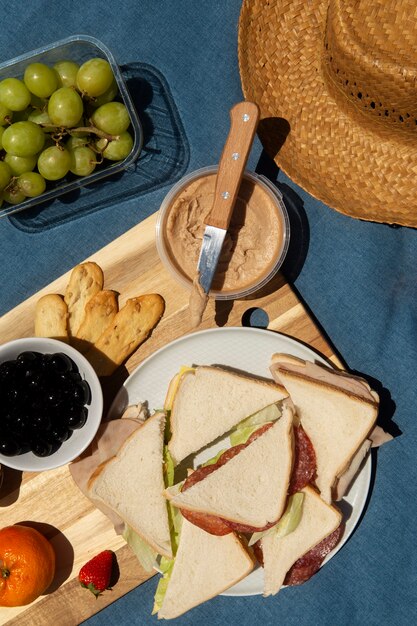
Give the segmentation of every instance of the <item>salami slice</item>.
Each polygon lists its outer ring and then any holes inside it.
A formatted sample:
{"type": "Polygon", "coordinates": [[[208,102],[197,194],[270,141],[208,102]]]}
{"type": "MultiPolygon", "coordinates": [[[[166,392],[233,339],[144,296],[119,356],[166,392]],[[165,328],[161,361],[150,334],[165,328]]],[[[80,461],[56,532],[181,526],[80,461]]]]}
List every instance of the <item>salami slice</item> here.
{"type": "Polygon", "coordinates": [[[289,489],[289,496],[303,489],[308,484],[314,480],[316,473],[316,457],[313,445],[304,430],[301,426],[294,426],[294,464],[289,489]]]}
{"type": "MultiPolygon", "coordinates": [[[[298,585],[303,583],[310,579],[319,569],[324,559],[336,546],[342,537],[344,529],[344,525],[340,523],[339,527],[308,552],[296,561],[287,573],[284,582],[285,585],[292,586],[298,585]]],[[[252,546],[255,557],[263,568],[263,553],[261,543],[261,539],[252,546]]]]}
{"type": "Polygon", "coordinates": [[[200,512],[182,509],[181,510],[182,514],[189,522],[213,535],[220,536],[230,534],[233,530],[222,518],[200,512]]]}
{"type": "Polygon", "coordinates": [[[331,550],[333,550],[339,542],[344,530],[343,523],[337,529],[299,559],[297,560],[287,573],[283,584],[292,586],[302,584],[311,578],[319,569],[324,559],[331,550]]]}
{"type": "Polygon", "coordinates": [[[247,444],[238,444],[224,451],[222,455],[220,456],[215,465],[216,467],[217,468],[225,464],[229,461],[235,456],[243,449],[245,448],[247,444]]]}
{"type": "Polygon", "coordinates": [[[180,491],[185,491],[195,484],[201,481],[207,476],[217,469],[217,463],[209,465],[200,467],[191,473],[186,479],[180,491]]]}

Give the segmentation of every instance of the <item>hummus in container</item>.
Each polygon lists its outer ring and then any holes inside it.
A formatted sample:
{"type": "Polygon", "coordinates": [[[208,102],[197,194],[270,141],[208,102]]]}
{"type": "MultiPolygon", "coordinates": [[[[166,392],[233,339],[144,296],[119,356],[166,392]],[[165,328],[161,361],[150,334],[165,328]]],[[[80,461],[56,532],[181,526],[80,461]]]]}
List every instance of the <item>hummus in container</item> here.
{"type": "MultiPolygon", "coordinates": [[[[289,220],[280,192],[264,177],[245,171],[210,292],[210,296],[220,300],[234,299],[246,296],[256,291],[266,284],[278,270],[284,260],[289,241],[289,220]]],[[[157,223],[157,246],[161,259],[174,276],[186,287],[191,288],[197,274],[197,267],[205,226],[205,221],[212,207],[216,180],[216,167],[207,167],[192,173],[177,183],[166,197],[159,212],[157,223]]]]}

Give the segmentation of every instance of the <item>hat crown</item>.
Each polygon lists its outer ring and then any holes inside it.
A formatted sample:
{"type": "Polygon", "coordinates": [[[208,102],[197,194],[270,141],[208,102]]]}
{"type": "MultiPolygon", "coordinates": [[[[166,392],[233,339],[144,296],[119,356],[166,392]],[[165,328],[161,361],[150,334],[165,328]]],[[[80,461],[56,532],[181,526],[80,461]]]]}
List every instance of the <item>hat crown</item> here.
{"type": "Polygon", "coordinates": [[[347,112],[359,109],[365,114],[363,118],[364,123],[376,122],[380,130],[382,125],[391,133],[394,128],[402,134],[414,134],[417,130],[417,101],[416,94],[417,72],[416,52],[417,48],[417,4],[412,0],[331,0],[328,9],[323,60],[324,76],[335,99],[347,112]]]}

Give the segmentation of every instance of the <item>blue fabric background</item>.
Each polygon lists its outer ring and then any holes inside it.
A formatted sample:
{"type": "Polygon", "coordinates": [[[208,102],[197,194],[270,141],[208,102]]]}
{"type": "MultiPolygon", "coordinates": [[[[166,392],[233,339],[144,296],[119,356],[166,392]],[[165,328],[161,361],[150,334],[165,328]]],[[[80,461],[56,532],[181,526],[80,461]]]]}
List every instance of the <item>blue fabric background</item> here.
{"type": "MultiPolygon", "coordinates": [[[[286,273],[350,369],[368,375],[382,395],[382,421],[396,423],[398,436],[375,455],[376,473],[369,505],[360,526],[343,549],[304,587],[284,590],[277,598],[217,598],[175,621],[180,625],[266,624],[345,626],[390,624],[401,626],[416,623],[417,596],[416,503],[416,457],[417,290],[416,281],[417,231],[362,222],[341,215],[321,204],[278,172],[278,182],[298,208],[298,223],[303,235],[303,257],[297,247],[286,265],[286,273]]],[[[93,0],[89,2],[33,0],[24,4],[12,0],[2,5],[2,36],[0,42],[0,59],[4,60],[75,33],[93,34],[111,49],[119,64],[149,63],[165,77],[180,117],[189,146],[188,171],[217,162],[228,130],[230,107],[242,97],[237,62],[237,31],[240,0],[125,1],[93,0]]],[[[159,204],[170,186],[169,184],[51,229],[34,233],[19,229],[8,219],[0,220],[1,301],[0,313],[4,313],[159,208],[159,204]]],[[[86,622],[90,626],[105,624],[156,624],[156,618],[149,617],[156,580],[150,580],[86,622]]],[[[256,142],[248,167],[265,169],[268,165],[256,142]]]]}

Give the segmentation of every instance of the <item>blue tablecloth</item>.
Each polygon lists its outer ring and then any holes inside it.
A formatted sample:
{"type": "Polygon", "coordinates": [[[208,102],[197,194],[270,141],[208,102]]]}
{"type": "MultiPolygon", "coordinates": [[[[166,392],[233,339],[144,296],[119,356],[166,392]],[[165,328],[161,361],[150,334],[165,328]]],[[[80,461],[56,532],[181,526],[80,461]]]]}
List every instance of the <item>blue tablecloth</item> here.
{"type": "MultiPolygon", "coordinates": [[[[382,398],[381,421],[396,424],[396,438],[376,454],[376,475],[365,517],[345,547],[306,586],[283,590],[276,598],[246,597],[219,597],[175,621],[179,624],[278,624],[342,626],[416,623],[417,617],[416,466],[417,283],[416,279],[417,231],[362,222],[340,215],[309,196],[279,172],[276,180],[296,208],[299,227],[303,233],[303,248],[295,249],[286,267],[287,275],[351,370],[366,374],[373,381],[382,398]]],[[[25,4],[11,0],[2,6],[1,61],[76,33],[91,34],[107,44],[128,76],[139,80],[138,106],[148,124],[143,163],[149,174],[146,181],[138,175],[137,190],[127,197],[118,191],[99,201],[92,212],[85,208],[85,196],[73,199],[69,219],[61,219],[56,207],[46,207],[43,218],[36,212],[0,220],[0,257],[2,271],[0,313],[4,313],[159,208],[163,196],[182,173],[217,162],[228,130],[230,106],[242,98],[237,62],[237,32],[240,0],[125,1],[93,0],[84,3],[62,0],[58,3],[35,0],[25,4]],[[166,139],[165,152],[159,151],[163,135],[166,139]],[[168,125],[168,134],[157,134],[168,125]],[[157,156],[168,154],[168,163],[157,156]]],[[[158,620],[149,616],[156,580],[152,579],[86,622],[90,626],[101,624],[153,624],[158,620]]],[[[249,163],[250,169],[270,167],[256,142],[249,163]]],[[[62,202],[62,214],[68,215],[68,203],[62,202]]]]}

